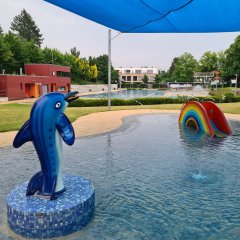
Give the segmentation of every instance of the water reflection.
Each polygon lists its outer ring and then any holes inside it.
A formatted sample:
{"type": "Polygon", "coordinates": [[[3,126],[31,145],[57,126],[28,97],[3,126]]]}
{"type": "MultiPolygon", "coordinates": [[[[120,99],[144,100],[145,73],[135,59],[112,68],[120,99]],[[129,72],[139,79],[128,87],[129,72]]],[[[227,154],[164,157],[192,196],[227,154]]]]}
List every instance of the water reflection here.
{"type": "Polygon", "coordinates": [[[200,131],[196,129],[190,128],[186,126],[179,126],[179,131],[182,142],[188,146],[199,148],[202,147],[208,147],[212,148],[212,146],[217,147],[217,146],[221,146],[226,139],[227,138],[213,138],[209,136],[202,131],[200,131]]]}

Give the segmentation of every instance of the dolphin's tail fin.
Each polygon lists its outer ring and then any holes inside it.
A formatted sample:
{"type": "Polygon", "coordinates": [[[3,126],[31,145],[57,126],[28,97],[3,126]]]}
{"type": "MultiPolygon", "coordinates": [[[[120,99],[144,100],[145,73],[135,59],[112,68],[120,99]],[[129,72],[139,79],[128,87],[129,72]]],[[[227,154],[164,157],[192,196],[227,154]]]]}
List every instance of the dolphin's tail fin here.
{"type": "Polygon", "coordinates": [[[44,178],[42,171],[41,171],[37,173],[30,179],[27,189],[26,194],[26,196],[34,195],[37,191],[41,191],[42,189],[44,178]]]}
{"type": "Polygon", "coordinates": [[[53,176],[49,177],[48,175],[44,175],[41,170],[40,172],[36,173],[30,180],[27,187],[26,196],[34,195],[37,191],[41,195],[46,196],[50,196],[50,200],[54,200],[57,199],[60,194],[66,190],[65,188],[58,192],[55,192],[57,178],[56,176],[52,177],[53,176]]]}

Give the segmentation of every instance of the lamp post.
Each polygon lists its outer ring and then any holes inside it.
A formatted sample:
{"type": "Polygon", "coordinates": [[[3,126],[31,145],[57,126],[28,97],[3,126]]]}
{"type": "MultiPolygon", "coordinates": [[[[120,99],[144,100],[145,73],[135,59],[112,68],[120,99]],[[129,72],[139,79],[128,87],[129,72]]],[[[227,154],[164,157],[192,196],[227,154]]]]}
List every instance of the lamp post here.
{"type": "Polygon", "coordinates": [[[238,75],[237,74],[233,74],[237,77],[236,78],[235,81],[236,79],[235,88],[235,97],[237,93],[237,79],[238,75]]]}

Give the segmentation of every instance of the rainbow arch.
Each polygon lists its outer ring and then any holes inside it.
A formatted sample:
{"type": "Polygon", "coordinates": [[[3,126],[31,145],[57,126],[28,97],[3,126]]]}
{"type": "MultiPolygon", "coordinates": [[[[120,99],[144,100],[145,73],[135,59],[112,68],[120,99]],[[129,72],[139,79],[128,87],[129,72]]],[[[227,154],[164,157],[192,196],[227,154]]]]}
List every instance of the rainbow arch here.
{"type": "Polygon", "coordinates": [[[226,136],[231,134],[232,132],[222,112],[217,106],[215,103],[208,101],[202,103],[195,101],[190,101],[184,105],[181,111],[179,118],[179,125],[182,126],[191,126],[207,134],[212,137],[226,137],[226,136]]]}

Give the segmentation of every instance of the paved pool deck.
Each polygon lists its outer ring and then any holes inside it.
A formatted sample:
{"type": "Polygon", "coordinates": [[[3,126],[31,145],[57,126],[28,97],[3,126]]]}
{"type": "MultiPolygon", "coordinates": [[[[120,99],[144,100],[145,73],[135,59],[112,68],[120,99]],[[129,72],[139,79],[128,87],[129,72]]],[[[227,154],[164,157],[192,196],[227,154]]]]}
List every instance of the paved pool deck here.
{"type": "MultiPolygon", "coordinates": [[[[111,131],[121,126],[123,122],[123,118],[128,116],[144,114],[167,114],[165,113],[172,114],[178,114],[181,112],[178,110],[165,110],[143,109],[137,110],[128,110],[110,111],[104,112],[94,113],[80,117],[75,121],[72,124],[74,128],[76,137],[81,137],[104,133],[111,131]]],[[[4,132],[0,133],[0,147],[3,147],[12,145],[13,140],[17,133],[17,131],[11,131],[9,132],[4,132]]],[[[225,114],[225,117],[231,119],[240,120],[240,115],[236,114],[225,114]]]]}

